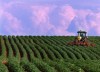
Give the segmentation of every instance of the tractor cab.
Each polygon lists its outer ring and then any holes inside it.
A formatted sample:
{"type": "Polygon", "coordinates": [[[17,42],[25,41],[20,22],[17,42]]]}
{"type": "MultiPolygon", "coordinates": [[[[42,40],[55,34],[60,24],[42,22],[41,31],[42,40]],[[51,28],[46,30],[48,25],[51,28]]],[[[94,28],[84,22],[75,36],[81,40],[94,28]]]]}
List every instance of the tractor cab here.
{"type": "Polygon", "coordinates": [[[86,38],[86,33],[88,32],[82,31],[81,30],[77,32],[79,34],[77,35],[83,38],[86,38]]]}
{"type": "Polygon", "coordinates": [[[83,41],[87,38],[86,35],[87,32],[83,31],[79,30],[81,31],[76,32],[78,33],[78,36],[75,38],[79,41],[83,41]]]}

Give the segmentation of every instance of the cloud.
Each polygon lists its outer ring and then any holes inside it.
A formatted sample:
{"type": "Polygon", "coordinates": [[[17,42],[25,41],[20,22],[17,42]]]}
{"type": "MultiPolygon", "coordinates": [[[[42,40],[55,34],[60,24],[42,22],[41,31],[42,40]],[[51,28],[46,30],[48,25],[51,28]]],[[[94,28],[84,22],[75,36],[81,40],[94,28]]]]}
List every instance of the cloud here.
{"type": "Polygon", "coordinates": [[[4,25],[4,29],[9,33],[12,34],[16,35],[14,34],[19,35],[20,34],[22,30],[21,21],[19,20],[11,14],[7,12],[4,12],[3,15],[5,18],[7,22],[8,23],[4,25]]]}
{"type": "Polygon", "coordinates": [[[33,7],[32,5],[32,15],[33,13],[32,21],[33,19],[35,23],[38,24],[44,23],[48,21],[49,19],[49,15],[51,11],[52,13],[52,10],[56,7],[54,6],[45,5],[41,6],[42,5],[38,6],[34,5],[33,7]],[[36,21],[37,20],[39,21],[36,21]]]}
{"type": "Polygon", "coordinates": [[[90,19],[90,24],[91,28],[94,28],[99,36],[100,34],[100,24],[99,26],[100,22],[100,12],[96,12],[98,13],[92,13],[91,16],[92,19],[90,19]]]}
{"type": "Polygon", "coordinates": [[[75,33],[69,32],[66,30],[62,28],[54,28],[53,32],[54,30],[53,34],[54,32],[54,35],[58,35],[59,36],[60,35],[61,36],[65,35],[63,36],[71,36],[75,35],[75,33]]]}
{"type": "Polygon", "coordinates": [[[10,28],[16,31],[18,31],[21,27],[21,22],[15,17],[9,13],[7,12],[5,12],[4,15],[8,21],[8,26],[6,27],[10,26],[10,28]]]}
{"type": "Polygon", "coordinates": [[[65,26],[65,28],[69,28],[68,27],[70,23],[73,19],[75,17],[75,13],[73,8],[71,6],[67,5],[65,6],[63,6],[62,5],[60,14],[61,18],[61,27],[62,25],[64,29],[65,26]]]}
{"type": "Polygon", "coordinates": [[[74,35],[74,33],[71,33],[66,30],[68,29],[71,22],[74,18],[76,14],[75,13],[73,8],[71,7],[73,6],[67,5],[64,6],[63,5],[60,9],[59,15],[61,18],[60,23],[57,27],[56,33],[59,35],[59,34],[62,35],[60,34],[65,35],[74,35]]]}
{"type": "Polygon", "coordinates": [[[91,29],[95,30],[96,34],[95,32],[96,35],[100,35],[100,24],[99,26],[100,22],[100,19],[99,21],[100,17],[100,12],[95,12],[91,10],[87,9],[88,10],[84,9],[86,10],[82,9],[80,10],[76,10],[76,14],[75,23],[78,29],[80,30],[84,30],[88,32],[93,32],[89,30],[93,30],[91,29]]]}
{"type": "Polygon", "coordinates": [[[35,30],[38,30],[39,35],[40,34],[46,34],[48,31],[49,30],[54,27],[50,22],[49,18],[50,20],[50,15],[53,10],[55,7],[56,6],[46,5],[40,6],[42,5],[38,6],[34,5],[32,7],[32,16],[33,26],[36,26],[34,27],[38,29],[35,30]]]}
{"type": "MultiPolygon", "coordinates": [[[[29,5],[29,3],[18,1],[13,1],[6,3],[2,3],[2,6],[0,6],[0,19],[4,18],[4,22],[6,22],[6,23],[1,25],[3,30],[10,34],[20,34],[20,35],[24,34],[28,35],[26,34],[32,33],[34,35],[45,35],[49,33],[51,31],[52,31],[51,34],[54,35],[75,35],[75,33],[71,32],[68,31],[68,29],[71,25],[75,24],[75,25],[78,31],[79,30],[86,30],[88,32],[93,32],[90,30],[94,29],[96,33],[96,35],[100,35],[100,12],[99,8],[95,9],[98,11],[94,11],[90,9],[81,9],[81,8],[79,9],[75,8],[70,5],[66,4],[68,5],[59,5],[61,6],[54,4],[35,4],[33,3],[29,5]],[[23,15],[27,15],[21,18],[19,14],[17,18],[16,14],[17,15],[16,13],[18,12],[12,13],[12,12],[14,8],[18,9],[19,12],[20,14],[20,9],[24,9],[24,10],[28,10],[31,16],[30,17],[27,11],[23,12],[27,14],[23,14],[23,15]],[[23,27],[25,22],[27,23],[29,22],[30,24],[25,26],[30,26],[27,28],[28,27],[24,28],[23,27]],[[24,17],[26,17],[27,16],[26,20],[24,17]],[[21,8],[19,9],[19,6],[21,8]],[[58,15],[53,15],[56,14],[58,15]],[[56,16],[58,17],[53,17],[56,16]],[[23,20],[25,19],[26,21],[23,20]],[[54,21],[56,22],[51,22],[54,21]],[[30,31],[32,32],[29,32],[30,31]]],[[[75,27],[71,27],[72,29],[75,27]]]]}
{"type": "MultiPolygon", "coordinates": [[[[14,4],[12,3],[7,3],[9,4],[3,3],[5,4],[1,6],[0,9],[0,19],[6,23],[2,24],[0,22],[0,24],[2,27],[0,28],[4,29],[2,30],[7,32],[7,34],[12,34],[17,35],[22,34],[21,29],[22,31],[21,21],[19,19],[9,12],[8,11],[9,9],[7,8],[9,8],[14,4]]],[[[3,34],[4,34],[4,33],[3,32],[3,34]]]]}
{"type": "Polygon", "coordinates": [[[91,30],[94,29],[96,33],[94,34],[99,35],[100,35],[100,24],[99,26],[100,22],[100,19],[99,21],[100,17],[100,12],[95,12],[90,9],[74,9],[72,6],[68,5],[64,5],[66,6],[62,6],[60,11],[59,14],[61,17],[60,24],[55,31],[56,31],[57,34],[71,35],[75,35],[76,34],[67,31],[67,30],[69,27],[72,21],[73,21],[73,25],[74,23],[76,27],[78,30],[84,30],[88,32],[93,32],[89,30],[91,30]]]}
{"type": "Polygon", "coordinates": [[[90,28],[90,26],[88,25],[90,25],[87,21],[89,20],[86,19],[87,17],[91,12],[90,10],[75,10],[76,14],[75,20],[75,24],[79,31],[80,30],[84,30],[88,32],[90,28]]]}
{"type": "Polygon", "coordinates": [[[1,20],[3,12],[2,8],[0,8],[0,20],[1,20]]]}
{"type": "Polygon", "coordinates": [[[48,20],[48,16],[50,8],[51,7],[41,6],[32,6],[33,19],[33,21],[37,24],[44,23],[48,20]]]}
{"type": "Polygon", "coordinates": [[[35,31],[37,32],[37,29],[39,34],[47,34],[48,32],[48,31],[52,30],[53,32],[52,31],[53,35],[74,35],[74,33],[67,32],[67,29],[71,21],[74,17],[75,15],[73,10],[71,6],[63,6],[60,11],[61,12],[57,12],[60,14],[58,14],[60,18],[61,16],[61,21],[58,22],[62,22],[58,25],[52,24],[51,25],[50,18],[51,20],[50,15],[52,15],[52,12],[56,10],[55,8],[58,6],[49,5],[45,5],[43,6],[32,6],[32,11],[33,17],[32,15],[33,27],[34,25],[36,29],[37,28],[35,31]],[[72,12],[67,12],[70,11],[72,12]]]}

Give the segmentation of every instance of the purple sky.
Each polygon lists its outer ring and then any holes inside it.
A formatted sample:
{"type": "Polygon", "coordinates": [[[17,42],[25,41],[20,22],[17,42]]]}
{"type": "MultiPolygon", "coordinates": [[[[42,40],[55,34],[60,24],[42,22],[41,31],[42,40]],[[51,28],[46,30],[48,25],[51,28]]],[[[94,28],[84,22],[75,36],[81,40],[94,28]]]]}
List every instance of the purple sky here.
{"type": "Polygon", "coordinates": [[[100,36],[100,0],[65,0],[0,0],[0,34],[3,35],[76,35],[76,32],[79,30],[84,30],[88,32],[88,35],[96,35],[100,36]]]}

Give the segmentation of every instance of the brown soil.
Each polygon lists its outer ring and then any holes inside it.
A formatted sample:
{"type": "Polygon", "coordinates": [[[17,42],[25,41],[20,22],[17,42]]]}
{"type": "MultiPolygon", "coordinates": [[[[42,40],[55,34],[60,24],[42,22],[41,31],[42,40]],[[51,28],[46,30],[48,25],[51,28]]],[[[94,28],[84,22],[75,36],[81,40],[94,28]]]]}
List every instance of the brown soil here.
{"type": "Polygon", "coordinates": [[[7,64],[7,61],[5,60],[2,61],[3,64],[7,64]]]}

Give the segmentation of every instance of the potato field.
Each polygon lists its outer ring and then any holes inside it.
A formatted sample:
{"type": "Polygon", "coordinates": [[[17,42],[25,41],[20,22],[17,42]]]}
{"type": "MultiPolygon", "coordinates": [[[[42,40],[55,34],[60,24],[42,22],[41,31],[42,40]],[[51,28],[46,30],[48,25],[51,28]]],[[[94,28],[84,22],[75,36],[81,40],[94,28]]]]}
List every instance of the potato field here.
{"type": "Polygon", "coordinates": [[[95,44],[95,47],[91,47],[77,46],[67,46],[67,43],[74,40],[74,36],[0,36],[0,72],[100,72],[100,37],[94,36],[93,38],[92,36],[90,37],[89,38],[90,41],[95,44]]]}

